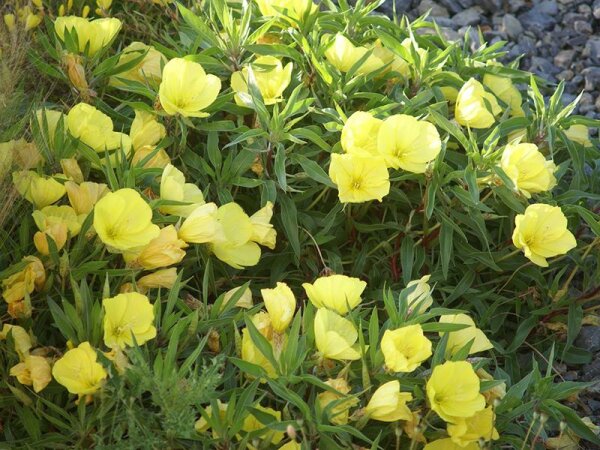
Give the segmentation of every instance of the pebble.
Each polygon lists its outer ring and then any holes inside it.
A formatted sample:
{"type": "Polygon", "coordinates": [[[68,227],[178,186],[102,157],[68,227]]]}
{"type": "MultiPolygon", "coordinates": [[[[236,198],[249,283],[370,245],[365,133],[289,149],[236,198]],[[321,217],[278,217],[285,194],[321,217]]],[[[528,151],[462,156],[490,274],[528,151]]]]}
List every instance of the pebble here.
{"type": "Polygon", "coordinates": [[[593,91],[600,88],[600,67],[588,67],[581,72],[584,78],[585,82],[585,89],[589,91],[593,91]]]}
{"type": "Polygon", "coordinates": [[[600,0],[595,0],[592,7],[593,15],[596,19],[600,19],[600,0]]]}
{"type": "Polygon", "coordinates": [[[477,7],[471,7],[453,16],[452,19],[455,23],[462,27],[462,26],[477,25],[480,21],[482,12],[481,8],[477,7]]]}
{"type": "Polygon", "coordinates": [[[592,38],[588,40],[585,46],[584,53],[589,56],[592,61],[597,64],[600,64],[600,37],[596,38],[592,38]]]}
{"type": "Polygon", "coordinates": [[[419,15],[425,14],[428,10],[432,9],[430,15],[436,17],[450,17],[448,10],[443,6],[437,3],[432,0],[424,0],[419,3],[418,9],[419,15]]]}
{"type": "Polygon", "coordinates": [[[580,20],[576,20],[574,23],[574,30],[579,33],[584,34],[588,34],[586,35],[592,34],[593,31],[592,26],[589,21],[580,20]]]}
{"type": "Polygon", "coordinates": [[[518,39],[522,32],[523,32],[523,28],[520,21],[512,14],[505,14],[502,20],[502,30],[506,35],[508,37],[512,39],[518,39]]]}
{"type": "Polygon", "coordinates": [[[557,67],[566,68],[570,66],[574,58],[576,52],[572,49],[567,50],[563,50],[559,51],[557,55],[554,58],[554,63],[557,67]]]}

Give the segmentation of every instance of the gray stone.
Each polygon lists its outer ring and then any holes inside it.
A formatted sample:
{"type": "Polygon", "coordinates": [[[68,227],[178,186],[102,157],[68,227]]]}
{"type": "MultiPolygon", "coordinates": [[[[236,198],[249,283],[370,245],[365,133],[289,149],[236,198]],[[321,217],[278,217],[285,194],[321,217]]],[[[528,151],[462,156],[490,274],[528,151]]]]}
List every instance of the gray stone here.
{"type": "Polygon", "coordinates": [[[597,19],[600,19],[600,0],[596,0],[593,4],[592,9],[593,16],[597,19]]]}
{"type": "MultiPolygon", "coordinates": [[[[564,70],[557,75],[557,79],[565,81],[568,81],[572,79],[574,75],[574,72],[571,70],[564,70]]],[[[555,63],[557,66],[556,62],[556,58],[555,61],[555,63]]]]}
{"type": "Polygon", "coordinates": [[[593,91],[600,88],[600,67],[588,67],[581,72],[584,78],[585,82],[585,89],[588,91],[593,91]]]}
{"type": "Polygon", "coordinates": [[[592,34],[593,30],[591,25],[589,21],[578,20],[574,22],[574,26],[573,26],[575,31],[582,34],[592,34]]]}
{"type": "Polygon", "coordinates": [[[457,27],[453,20],[449,18],[445,17],[434,17],[430,16],[429,18],[428,16],[428,21],[434,22],[438,24],[440,27],[451,28],[457,28],[457,27]]]}
{"type": "MultiPolygon", "coordinates": [[[[475,3],[486,11],[495,14],[502,10],[503,6],[503,1],[501,0],[480,0],[475,3]]],[[[513,2],[518,4],[518,1],[513,2]]]]}
{"type": "Polygon", "coordinates": [[[544,14],[555,15],[559,13],[559,8],[557,2],[554,0],[545,0],[533,7],[534,11],[544,14]]]}
{"type": "Polygon", "coordinates": [[[560,72],[560,69],[553,65],[548,59],[534,56],[532,57],[530,70],[543,77],[546,78],[550,81],[554,81],[554,76],[560,72]]]}
{"type": "Polygon", "coordinates": [[[554,64],[558,67],[564,68],[568,68],[571,64],[574,58],[576,51],[571,49],[572,50],[561,50],[554,58],[554,64]]]}
{"type": "Polygon", "coordinates": [[[477,7],[471,7],[453,16],[452,19],[456,24],[462,27],[464,26],[475,25],[479,23],[481,19],[482,14],[482,10],[477,7]]]}
{"type": "Polygon", "coordinates": [[[551,30],[555,25],[557,21],[556,18],[551,15],[538,12],[534,8],[522,14],[518,17],[523,26],[526,28],[541,34],[541,32],[551,30]]]}
{"type": "Polygon", "coordinates": [[[431,11],[430,15],[436,17],[449,17],[448,10],[444,7],[436,3],[432,0],[422,0],[417,8],[420,15],[425,14],[428,10],[432,10],[431,11]]]}
{"type": "Polygon", "coordinates": [[[511,39],[516,39],[520,36],[523,31],[523,28],[520,21],[512,14],[505,14],[502,20],[502,26],[501,30],[511,39]]]}
{"type": "Polygon", "coordinates": [[[461,35],[455,30],[451,28],[440,28],[440,30],[442,34],[448,41],[452,42],[456,42],[461,40],[461,35]]]}
{"type": "Polygon", "coordinates": [[[438,0],[438,4],[439,3],[448,10],[450,14],[454,15],[466,8],[471,7],[474,1],[468,0],[438,0]]]}
{"type": "Polygon", "coordinates": [[[595,102],[595,107],[598,112],[600,112],[600,95],[598,95],[595,102]]]}
{"type": "Polygon", "coordinates": [[[590,16],[592,13],[592,9],[589,5],[584,3],[584,4],[579,5],[578,9],[578,13],[579,12],[587,16],[590,16]]]}
{"type": "Polygon", "coordinates": [[[584,51],[584,56],[588,56],[592,61],[592,62],[596,64],[600,64],[600,37],[593,37],[587,41],[584,51]]]}

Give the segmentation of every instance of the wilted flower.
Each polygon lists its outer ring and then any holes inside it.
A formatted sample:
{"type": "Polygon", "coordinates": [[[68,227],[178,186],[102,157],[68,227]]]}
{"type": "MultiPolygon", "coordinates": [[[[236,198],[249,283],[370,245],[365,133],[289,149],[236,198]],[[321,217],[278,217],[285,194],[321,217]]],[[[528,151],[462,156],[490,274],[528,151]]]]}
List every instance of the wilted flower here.
{"type": "MultiPolygon", "coordinates": [[[[290,83],[293,64],[290,62],[284,67],[280,60],[272,56],[260,56],[251,65],[252,73],[256,84],[261,94],[265,105],[271,105],[283,100],[282,96],[284,91],[290,83]]],[[[248,89],[249,77],[249,71],[246,66],[240,71],[234,72],[231,77],[231,86],[235,94],[235,100],[238,105],[246,105],[251,106],[253,101],[248,89]]]]}
{"type": "Polygon", "coordinates": [[[431,408],[446,422],[454,423],[460,418],[468,418],[485,409],[485,398],[479,393],[480,387],[480,381],[470,363],[463,361],[448,361],[435,367],[426,386],[427,395],[431,408]]]}
{"type": "Polygon", "coordinates": [[[325,391],[317,395],[317,401],[321,410],[327,409],[329,404],[333,402],[337,402],[336,404],[329,408],[329,419],[332,424],[337,425],[344,425],[348,423],[349,413],[350,408],[357,404],[358,400],[355,398],[347,395],[350,391],[350,387],[345,379],[339,378],[327,380],[325,383],[339,392],[325,391]]]}
{"type": "Polygon", "coordinates": [[[171,289],[177,280],[177,268],[168,268],[166,269],[161,269],[140,278],[136,283],[140,292],[146,292],[150,289],[159,289],[157,288],[171,289]]]}
{"type": "Polygon", "coordinates": [[[162,68],[167,62],[166,57],[160,52],[153,47],[140,42],[133,42],[124,48],[118,60],[117,67],[127,65],[144,54],[143,58],[133,67],[110,78],[110,84],[114,86],[120,86],[124,84],[121,79],[143,83],[159,84],[162,78],[162,68]]]}
{"type": "Polygon", "coordinates": [[[134,345],[134,339],[136,344],[141,345],[156,336],[156,329],[153,324],[154,322],[154,314],[153,307],[147,296],[134,292],[122,294],[109,298],[103,299],[104,317],[104,342],[107,347],[112,348],[123,348],[134,345]]]}
{"type": "Polygon", "coordinates": [[[32,386],[36,393],[41,391],[48,385],[52,378],[51,373],[51,368],[46,358],[41,356],[27,355],[22,361],[10,369],[10,375],[16,377],[20,384],[32,386]]]}
{"type": "Polygon", "coordinates": [[[473,128],[489,128],[495,121],[495,116],[501,113],[501,109],[494,95],[486,91],[482,84],[473,78],[470,78],[463,86],[460,90],[456,99],[455,114],[455,119],[459,124],[473,128]]]}
{"type": "Polygon", "coordinates": [[[560,207],[543,204],[532,204],[527,207],[524,214],[520,214],[515,217],[515,227],[512,237],[513,243],[518,249],[522,249],[525,256],[535,264],[544,267],[548,267],[547,258],[563,254],[576,247],[577,243],[574,236],[567,228],[567,220],[560,207]]]}
{"type": "Polygon", "coordinates": [[[547,191],[553,188],[556,184],[556,180],[554,174],[556,167],[553,161],[546,160],[544,156],[535,144],[525,143],[507,145],[502,155],[501,164],[502,169],[512,181],[515,186],[525,197],[530,198],[532,194],[547,191]]]}
{"type": "Polygon", "coordinates": [[[64,186],[68,195],[69,201],[75,212],[79,215],[83,214],[87,215],[93,210],[96,203],[110,191],[105,183],[84,182],[79,185],[71,181],[67,181],[64,186]]]}
{"type": "MultiPolygon", "coordinates": [[[[469,355],[492,349],[493,345],[482,331],[476,325],[472,318],[465,314],[451,314],[439,316],[439,323],[466,325],[469,326],[460,330],[448,332],[448,338],[446,350],[446,356],[449,357],[455,354],[471,341],[471,345],[469,351],[469,355]]],[[[445,333],[439,332],[442,337],[445,333]]]]}
{"type": "Polygon", "coordinates": [[[352,322],[327,309],[321,308],[316,311],[314,322],[314,328],[316,347],[323,357],[335,360],[355,360],[360,359],[361,355],[359,346],[356,342],[358,338],[358,333],[352,322]]]}
{"type": "Polygon", "coordinates": [[[129,265],[136,266],[140,266],[147,270],[151,270],[179,263],[185,256],[185,250],[188,246],[185,242],[178,237],[177,231],[173,225],[168,225],[160,230],[160,234],[138,252],[128,253],[124,255],[129,265]]]}
{"type": "MultiPolygon", "coordinates": [[[[506,394],[506,383],[502,382],[502,383],[496,385],[490,389],[485,390],[482,394],[484,395],[487,404],[492,404],[494,400],[499,400],[503,398],[506,394]]],[[[476,372],[480,380],[487,381],[493,381],[494,377],[482,368],[476,370],[476,372]]]]}
{"type": "Polygon", "coordinates": [[[23,327],[15,325],[8,324],[4,323],[2,329],[0,332],[0,340],[7,339],[10,335],[14,344],[15,349],[21,361],[24,360],[27,355],[29,355],[29,351],[33,346],[32,340],[30,335],[23,327]]]}
{"type": "Polygon", "coordinates": [[[350,116],[344,125],[341,135],[341,145],[345,152],[351,154],[366,157],[375,157],[379,156],[376,137],[383,121],[374,117],[370,112],[357,111],[350,116]]]}
{"type": "Polygon", "coordinates": [[[567,138],[571,140],[580,144],[585,147],[590,147],[593,145],[589,137],[589,131],[588,127],[582,124],[577,124],[571,126],[566,130],[564,132],[567,138]]]}
{"type": "Polygon", "coordinates": [[[44,267],[41,261],[36,256],[27,256],[22,259],[28,263],[26,267],[20,271],[2,280],[2,295],[4,299],[9,305],[8,310],[12,317],[29,317],[31,313],[31,307],[28,302],[25,302],[25,298],[35,290],[40,291],[44,286],[46,279],[46,275],[44,267]]]}
{"type": "Polygon", "coordinates": [[[393,380],[382,385],[374,392],[369,402],[365,408],[365,413],[369,415],[369,418],[385,422],[394,422],[400,420],[412,420],[412,414],[406,403],[412,400],[412,394],[400,391],[400,382],[397,380],[393,380]]]}
{"type": "Polygon", "coordinates": [[[186,203],[181,205],[162,205],[159,210],[165,214],[176,215],[182,217],[188,217],[192,212],[205,203],[203,194],[199,187],[192,183],[186,183],[184,174],[171,164],[167,164],[164,169],[161,177],[160,194],[161,200],[165,200],[186,203]]]}
{"type": "Polygon", "coordinates": [[[108,194],[98,201],[94,209],[94,227],[102,242],[111,248],[120,251],[129,251],[146,245],[158,236],[160,231],[158,227],[152,223],[152,211],[150,207],[137,191],[128,188],[124,188],[108,194]]]}
{"type": "Polygon", "coordinates": [[[17,171],[13,173],[13,182],[17,191],[27,200],[32,203],[37,208],[43,208],[56,202],[66,193],[65,186],[51,177],[43,177],[32,171],[17,171]]]}
{"type": "Polygon", "coordinates": [[[401,114],[391,116],[384,120],[379,129],[377,140],[378,151],[384,158],[388,167],[396,169],[400,168],[413,173],[425,173],[428,164],[436,158],[441,150],[441,142],[439,134],[435,126],[431,123],[423,120],[419,120],[412,116],[401,114]]]}
{"type": "Polygon", "coordinates": [[[65,34],[75,31],[77,36],[78,49],[80,53],[85,53],[92,57],[102,49],[109,45],[121,28],[121,21],[115,18],[106,18],[91,20],[75,16],[57,17],[54,23],[55,32],[62,41],[65,41],[65,34]]]}
{"type": "Polygon", "coordinates": [[[164,67],[159,92],[159,96],[161,104],[166,113],[170,115],[180,114],[185,117],[207,117],[209,114],[202,111],[214,102],[221,88],[221,83],[218,77],[206,73],[200,64],[181,58],[173,58],[164,67]]]}
{"type": "Polygon", "coordinates": [[[319,277],[313,284],[307,283],[303,283],[303,287],[312,304],[318,308],[327,308],[341,314],[346,314],[351,310],[360,304],[362,294],[367,285],[367,283],[357,278],[334,274],[334,275],[319,277]]]}
{"type": "Polygon", "coordinates": [[[386,330],[381,341],[381,347],[385,360],[385,364],[387,368],[395,372],[412,372],[432,355],[432,342],[424,336],[422,326],[416,323],[415,325],[410,325],[393,330],[386,330]]]}
{"type": "MultiPolygon", "coordinates": [[[[235,304],[236,307],[245,308],[247,309],[252,308],[253,304],[252,296],[252,292],[247,286],[235,304]]],[[[223,305],[227,305],[231,301],[233,297],[242,286],[238,286],[226,292],[224,295],[223,305]]]]}
{"type": "Polygon", "coordinates": [[[499,435],[494,426],[495,416],[493,408],[490,406],[468,418],[459,418],[453,423],[447,424],[447,431],[453,442],[463,447],[471,443],[477,443],[481,438],[485,441],[495,440],[499,439],[499,435]]]}
{"type": "Polygon", "coordinates": [[[342,203],[360,203],[372,200],[377,200],[382,201],[382,198],[388,194],[390,189],[389,174],[384,160],[379,157],[364,157],[353,154],[332,154],[329,170],[329,175],[331,179],[337,186],[339,193],[339,198],[342,203]]]}
{"type": "Polygon", "coordinates": [[[57,250],[62,249],[66,242],[68,233],[72,237],[76,236],[80,230],[83,217],[79,217],[73,208],[69,206],[64,205],[60,206],[47,206],[40,210],[34,211],[32,215],[37,226],[40,231],[34,234],[34,243],[39,252],[45,255],[49,255],[49,248],[47,238],[48,236],[52,238],[56,245],[57,250]]]}
{"type": "Polygon", "coordinates": [[[483,84],[491,90],[493,94],[510,107],[510,112],[512,116],[520,117],[524,116],[524,112],[522,108],[522,96],[518,89],[515,87],[510,78],[499,76],[488,73],[483,76],[483,84]]]}
{"type": "Polygon", "coordinates": [[[58,383],[64,386],[71,394],[86,395],[95,393],[102,385],[108,374],[102,365],[97,362],[97,355],[96,350],[92,348],[88,342],[83,342],[79,346],[68,351],[58,360],[55,363],[52,370],[52,374],[58,383]]]}
{"type": "Polygon", "coordinates": [[[426,275],[418,280],[412,280],[407,285],[407,289],[415,286],[413,291],[408,295],[407,300],[409,312],[414,312],[418,314],[421,314],[431,307],[433,300],[431,293],[431,288],[428,282],[430,278],[430,275],[426,275]]]}
{"type": "Polygon", "coordinates": [[[293,318],[296,305],[296,300],[294,294],[286,283],[278,282],[275,288],[269,289],[261,289],[261,293],[268,313],[270,318],[273,329],[279,333],[283,333],[287,328],[293,318]]]}

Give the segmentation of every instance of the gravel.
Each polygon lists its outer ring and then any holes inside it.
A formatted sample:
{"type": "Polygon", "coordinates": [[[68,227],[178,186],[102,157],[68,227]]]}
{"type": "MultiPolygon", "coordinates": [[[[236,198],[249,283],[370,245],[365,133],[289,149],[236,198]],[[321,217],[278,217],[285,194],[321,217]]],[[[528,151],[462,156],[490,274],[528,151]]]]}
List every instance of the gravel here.
{"type": "Polygon", "coordinates": [[[413,19],[431,10],[430,20],[435,20],[446,38],[453,41],[463,39],[468,32],[473,39],[472,47],[476,47],[478,43],[476,28],[480,27],[487,42],[507,41],[505,63],[525,54],[520,63],[520,68],[533,72],[552,83],[565,82],[565,100],[574,99],[583,89],[587,91],[586,102],[578,107],[576,113],[585,115],[591,118],[600,118],[600,0],[388,0],[378,9],[390,15],[395,1],[397,11],[413,19]]]}

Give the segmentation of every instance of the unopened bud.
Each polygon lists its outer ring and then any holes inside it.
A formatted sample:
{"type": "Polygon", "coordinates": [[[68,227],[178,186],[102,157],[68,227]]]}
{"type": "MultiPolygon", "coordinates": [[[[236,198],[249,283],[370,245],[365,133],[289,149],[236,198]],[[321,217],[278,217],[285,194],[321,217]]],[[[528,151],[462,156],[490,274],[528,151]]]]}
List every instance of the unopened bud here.
{"type": "Polygon", "coordinates": [[[296,431],[293,425],[289,424],[286,429],[286,433],[289,437],[291,440],[295,440],[297,435],[296,431]]]}

